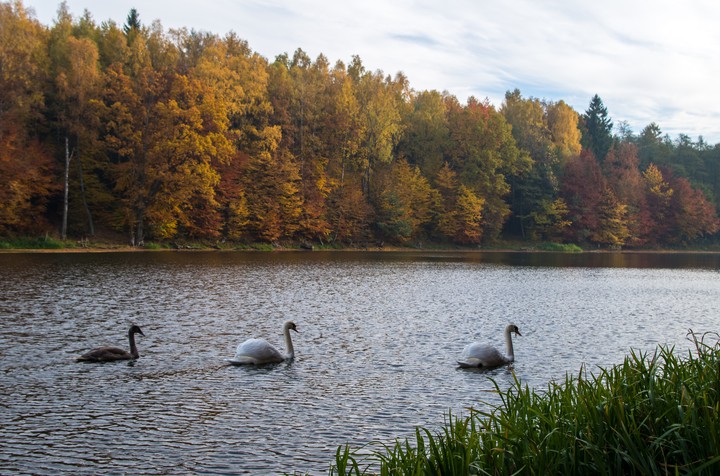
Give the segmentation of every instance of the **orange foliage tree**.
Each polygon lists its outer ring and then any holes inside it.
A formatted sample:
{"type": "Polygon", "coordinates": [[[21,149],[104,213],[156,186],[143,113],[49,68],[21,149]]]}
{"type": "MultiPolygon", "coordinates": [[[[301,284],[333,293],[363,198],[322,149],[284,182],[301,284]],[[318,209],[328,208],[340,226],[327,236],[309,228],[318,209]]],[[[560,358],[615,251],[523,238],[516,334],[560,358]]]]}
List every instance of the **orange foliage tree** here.
{"type": "Polygon", "coordinates": [[[686,245],[700,238],[708,236],[718,232],[720,225],[715,207],[710,203],[701,190],[694,189],[686,178],[679,177],[670,179],[670,185],[674,191],[669,204],[671,220],[673,227],[670,242],[675,244],[686,245]]]}
{"type": "Polygon", "coordinates": [[[49,226],[45,214],[48,201],[58,189],[57,174],[51,155],[35,132],[42,121],[44,93],[42,88],[48,75],[47,66],[46,31],[37,21],[33,20],[20,2],[0,3],[0,235],[37,234],[47,231],[49,226]]]}

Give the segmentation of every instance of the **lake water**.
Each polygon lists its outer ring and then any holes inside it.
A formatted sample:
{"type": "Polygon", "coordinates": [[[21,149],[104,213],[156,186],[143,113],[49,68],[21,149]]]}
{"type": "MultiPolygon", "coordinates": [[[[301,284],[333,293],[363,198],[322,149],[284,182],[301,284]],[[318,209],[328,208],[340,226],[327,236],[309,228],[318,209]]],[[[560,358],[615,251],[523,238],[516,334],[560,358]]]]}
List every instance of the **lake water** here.
{"type": "Polygon", "coordinates": [[[327,474],[337,446],[349,443],[355,448],[372,441],[388,442],[413,434],[415,426],[439,428],[450,409],[455,415],[495,400],[492,379],[505,389],[513,379],[510,367],[484,372],[458,369],[455,362],[465,344],[478,339],[503,346],[502,330],[510,321],[518,325],[523,335],[516,338],[514,372],[521,381],[541,390],[553,379],[621,362],[631,349],[653,352],[658,344],[674,345],[679,353],[692,349],[686,332],[720,331],[720,256],[712,254],[578,254],[395,252],[141,252],[133,253],[0,253],[0,473],[50,474],[327,474]],[[291,363],[252,368],[229,366],[223,359],[231,357],[239,341],[259,335],[282,348],[281,323],[294,319],[300,332],[293,335],[297,358],[291,363]],[[133,363],[86,364],[73,362],[76,356],[95,346],[109,344],[127,348],[127,329],[136,322],[146,334],[137,338],[141,358],[133,363]]]}

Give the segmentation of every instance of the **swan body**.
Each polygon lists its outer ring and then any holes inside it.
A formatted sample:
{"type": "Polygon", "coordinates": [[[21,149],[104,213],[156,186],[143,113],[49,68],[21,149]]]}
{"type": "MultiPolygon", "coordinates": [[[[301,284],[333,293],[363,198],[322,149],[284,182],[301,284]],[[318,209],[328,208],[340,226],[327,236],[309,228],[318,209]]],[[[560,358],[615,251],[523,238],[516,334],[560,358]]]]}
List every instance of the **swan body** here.
{"type": "Polygon", "coordinates": [[[507,355],[501,352],[493,346],[478,342],[468,344],[463,350],[461,357],[458,363],[461,368],[479,368],[495,367],[509,363],[514,361],[514,353],[511,333],[515,333],[518,336],[522,336],[517,325],[511,324],[506,327],[504,334],[506,343],[507,355]]]}
{"type": "Polygon", "coordinates": [[[89,351],[76,359],[77,362],[106,362],[122,360],[131,360],[138,359],[139,355],[135,341],[135,334],[145,335],[138,325],[132,325],[128,332],[128,336],[130,348],[129,352],[120,348],[109,346],[99,347],[89,351]]]}
{"type": "Polygon", "coordinates": [[[235,356],[231,359],[225,360],[235,365],[255,365],[284,362],[283,361],[294,359],[294,349],[290,333],[290,329],[298,333],[295,323],[291,321],[286,321],[283,326],[283,331],[287,352],[285,355],[264,339],[260,338],[249,339],[238,345],[235,356]]]}

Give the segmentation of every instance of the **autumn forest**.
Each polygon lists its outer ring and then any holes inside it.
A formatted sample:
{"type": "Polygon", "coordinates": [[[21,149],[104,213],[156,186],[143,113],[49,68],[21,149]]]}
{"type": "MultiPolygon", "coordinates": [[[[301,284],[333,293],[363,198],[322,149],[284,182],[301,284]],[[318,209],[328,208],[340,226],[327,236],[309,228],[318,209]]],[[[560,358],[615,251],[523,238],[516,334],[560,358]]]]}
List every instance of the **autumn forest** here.
{"type": "Polygon", "coordinates": [[[123,26],[110,21],[96,22],[89,11],[75,18],[62,3],[52,26],[42,25],[20,0],[0,3],[0,237],[52,235],[75,240],[109,232],[136,246],[151,242],[306,243],[358,247],[377,242],[414,246],[425,243],[468,246],[486,245],[505,239],[575,244],[602,248],[684,246],[718,242],[720,193],[720,148],[681,134],[673,140],[655,122],[634,133],[624,121],[613,122],[599,95],[589,98],[587,111],[578,112],[564,102],[525,97],[519,90],[508,91],[500,107],[472,97],[463,104],[449,92],[414,90],[402,72],[392,76],[365,66],[360,57],[332,64],[322,55],[312,60],[302,49],[267,60],[234,32],[223,36],[186,29],[165,31],[158,21],[146,26],[137,10],[131,10],[123,26]]]}

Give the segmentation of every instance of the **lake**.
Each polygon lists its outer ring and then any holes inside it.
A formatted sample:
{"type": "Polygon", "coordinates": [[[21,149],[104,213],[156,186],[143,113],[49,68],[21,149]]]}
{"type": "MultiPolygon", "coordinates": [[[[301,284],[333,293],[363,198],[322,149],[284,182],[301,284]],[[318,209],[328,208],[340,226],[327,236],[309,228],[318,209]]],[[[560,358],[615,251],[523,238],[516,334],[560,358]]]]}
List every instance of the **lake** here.
{"type": "Polygon", "coordinates": [[[541,390],[552,380],[622,362],[632,349],[652,353],[660,343],[686,354],[692,347],[687,332],[720,331],[720,254],[586,253],[582,254],[450,252],[160,252],[96,253],[0,253],[0,473],[69,474],[327,474],[337,446],[349,443],[356,448],[373,441],[389,442],[412,435],[416,426],[438,429],[449,414],[467,414],[467,408],[497,403],[493,381],[507,389],[515,374],[520,381],[541,390]],[[297,357],[292,362],[258,367],[237,367],[226,364],[240,341],[259,336],[282,348],[282,323],[292,319],[300,332],[292,335],[297,357]],[[457,369],[456,361],[465,344],[479,339],[503,347],[503,329],[513,321],[523,334],[514,339],[516,363],[489,371],[457,369]],[[139,361],[98,364],[76,363],[73,358],[94,347],[109,344],[127,348],[127,329],[136,322],[146,334],[138,337],[139,361]]]}

